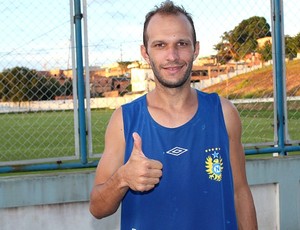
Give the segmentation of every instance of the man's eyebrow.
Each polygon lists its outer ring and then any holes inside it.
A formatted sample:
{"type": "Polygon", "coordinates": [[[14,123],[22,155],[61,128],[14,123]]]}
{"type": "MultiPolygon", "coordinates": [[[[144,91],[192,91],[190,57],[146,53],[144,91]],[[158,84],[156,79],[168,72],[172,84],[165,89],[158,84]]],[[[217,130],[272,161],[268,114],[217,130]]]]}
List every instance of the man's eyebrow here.
{"type": "Polygon", "coordinates": [[[155,40],[150,43],[148,44],[152,45],[164,43],[167,43],[163,40],[155,40]]]}
{"type": "Polygon", "coordinates": [[[181,42],[184,41],[182,42],[192,43],[192,41],[188,38],[182,38],[177,41],[181,42]]]}
{"type": "Polygon", "coordinates": [[[166,41],[162,40],[158,39],[160,40],[154,40],[150,43],[164,43],[166,41]]]}
{"type": "MultiPolygon", "coordinates": [[[[188,38],[181,38],[175,41],[176,42],[183,42],[192,43],[192,41],[188,38]]],[[[166,43],[169,41],[165,40],[157,39],[159,40],[154,40],[150,43],[152,44],[155,43],[166,43]]]]}

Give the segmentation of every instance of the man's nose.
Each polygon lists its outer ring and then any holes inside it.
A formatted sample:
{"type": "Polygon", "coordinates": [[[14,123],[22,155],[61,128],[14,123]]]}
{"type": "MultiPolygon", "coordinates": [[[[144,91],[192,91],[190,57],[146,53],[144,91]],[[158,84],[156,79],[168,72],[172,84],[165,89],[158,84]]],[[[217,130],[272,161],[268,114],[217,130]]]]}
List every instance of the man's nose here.
{"type": "Polygon", "coordinates": [[[171,48],[170,46],[168,50],[167,51],[167,58],[169,61],[173,61],[178,59],[179,57],[179,55],[178,48],[173,46],[171,48]]]}

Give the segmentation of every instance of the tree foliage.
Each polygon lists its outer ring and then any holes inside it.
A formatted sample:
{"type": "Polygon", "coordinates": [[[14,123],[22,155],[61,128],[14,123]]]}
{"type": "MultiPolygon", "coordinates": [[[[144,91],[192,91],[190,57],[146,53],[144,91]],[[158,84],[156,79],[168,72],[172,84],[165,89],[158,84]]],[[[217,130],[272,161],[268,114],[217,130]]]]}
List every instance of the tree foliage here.
{"type": "Polygon", "coordinates": [[[220,62],[226,62],[232,59],[237,61],[243,58],[247,54],[256,51],[257,47],[257,39],[272,35],[270,34],[270,26],[264,17],[254,16],[244,20],[237,25],[233,30],[225,32],[221,37],[221,41],[215,45],[215,50],[217,50],[217,55],[220,62]]]}
{"type": "Polygon", "coordinates": [[[271,42],[267,41],[269,42],[265,42],[264,46],[257,49],[257,52],[262,55],[261,56],[262,62],[264,62],[268,61],[272,59],[272,46],[271,42]]]}
{"type": "Polygon", "coordinates": [[[54,78],[41,75],[35,70],[24,67],[15,67],[11,69],[7,69],[3,70],[0,74],[0,101],[24,101],[47,100],[53,100],[56,96],[67,95],[72,95],[72,83],[70,80],[66,80],[62,86],[59,81],[54,78]]]}
{"type": "Polygon", "coordinates": [[[288,35],[285,36],[285,53],[287,58],[291,59],[295,58],[300,51],[300,34],[299,32],[296,36],[292,37],[288,35]]]}

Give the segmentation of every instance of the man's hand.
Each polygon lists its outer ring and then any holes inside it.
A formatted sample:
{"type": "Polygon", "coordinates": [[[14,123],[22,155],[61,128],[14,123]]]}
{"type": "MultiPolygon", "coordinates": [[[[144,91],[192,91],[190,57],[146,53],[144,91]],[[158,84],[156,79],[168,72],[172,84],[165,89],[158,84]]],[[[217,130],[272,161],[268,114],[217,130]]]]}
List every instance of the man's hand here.
{"type": "Polygon", "coordinates": [[[131,155],[128,161],[124,166],[124,178],[127,184],[132,190],[141,192],[148,191],[154,188],[156,184],[158,184],[162,175],[162,167],[163,167],[162,163],[156,160],[148,159],[144,154],[142,150],[142,140],[138,133],[133,133],[134,144],[131,155]]]}

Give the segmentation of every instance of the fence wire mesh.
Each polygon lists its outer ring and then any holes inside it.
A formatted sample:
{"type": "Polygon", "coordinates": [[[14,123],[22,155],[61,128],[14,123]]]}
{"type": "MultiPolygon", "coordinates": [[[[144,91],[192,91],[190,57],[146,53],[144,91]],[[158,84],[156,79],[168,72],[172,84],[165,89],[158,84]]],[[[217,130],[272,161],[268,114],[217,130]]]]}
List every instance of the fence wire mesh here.
{"type": "Polygon", "coordinates": [[[70,38],[70,7],[68,1],[1,1],[0,5],[1,13],[0,18],[2,22],[0,26],[1,32],[0,55],[1,59],[0,66],[1,71],[0,76],[0,133],[0,162],[4,162],[36,161],[57,158],[70,157],[75,156],[73,103],[64,103],[64,99],[71,97],[72,93],[72,82],[70,38]]]}
{"type": "MultiPolygon", "coordinates": [[[[49,1],[9,0],[0,2],[1,9],[0,78],[0,161],[5,164],[27,160],[68,159],[77,158],[76,133],[74,127],[73,81],[74,67],[71,61],[75,51],[71,35],[73,20],[70,10],[72,6],[72,1],[53,0],[49,1]]],[[[239,1],[235,0],[213,1],[206,0],[196,1],[187,0],[176,3],[184,6],[187,11],[191,13],[195,23],[197,38],[200,42],[200,56],[194,63],[192,81],[194,87],[207,92],[217,92],[221,95],[230,99],[235,104],[241,115],[243,126],[243,143],[247,146],[274,145],[274,88],[273,77],[272,50],[271,23],[272,19],[270,1],[239,1]]],[[[146,13],[162,1],[110,1],[82,0],[84,12],[84,19],[87,26],[82,32],[86,40],[84,47],[90,79],[87,89],[92,97],[89,101],[91,110],[91,132],[89,149],[90,157],[96,157],[104,149],[104,134],[108,120],[114,108],[153,88],[151,71],[142,59],[139,50],[142,43],[142,33],[144,17],[146,13]]],[[[299,142],[300,138],[299,130],[300,62],[300,37],[299,18],[300,6],[296,0],[283,1],[283,8],[285,41],[287,108],[289,142],[299,142]]]]}
{"type": "Polygon", "coordinates": [[[286,65],[286,90],[288,99],[287,106],[288,128],[288,133],[289,137],[288,142],[295,142],[299,143],[300,137],[299,126],[300,128],[300,115],[299,117],[300,103],[299,97],[300,95],[300,84],[296,82],[300,82],[300,60],[300,26],[293,21],[296,17],[298,21],[300,18],[298,13],[300,9],[299,3],[291,1],[284,1],[284,5],[283,12],[286,17],[284,17],[285,39],[285,49],[286,59],[288,62],[286,65]]]}

